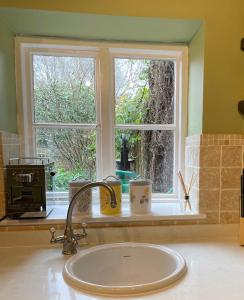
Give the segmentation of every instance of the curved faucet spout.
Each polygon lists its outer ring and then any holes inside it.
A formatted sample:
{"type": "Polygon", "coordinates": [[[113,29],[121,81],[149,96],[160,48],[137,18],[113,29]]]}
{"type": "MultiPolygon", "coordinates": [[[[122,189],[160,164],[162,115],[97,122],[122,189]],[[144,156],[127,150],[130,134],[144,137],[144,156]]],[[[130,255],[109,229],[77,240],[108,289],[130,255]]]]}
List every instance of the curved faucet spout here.
{"type": "Polygon", "coordinates": [[[77,240],[81,238],[80,235],[78,235],[74,234],[72,226],[72,216],[73,210],[79,195],[87,190],[92,188],[101,186],[107,189],[110,195],[110,203],[112,208],[116,208],[117,204],[115,193],[112,187],[107,184],[103,182],[92,182],[94,183],[89,183],[83,186],[72,198],[70,202],[67,214],[65,231],[64,232],[63,253],[64,254],[73,254],[77,252],[76,250],[77,240]]]}

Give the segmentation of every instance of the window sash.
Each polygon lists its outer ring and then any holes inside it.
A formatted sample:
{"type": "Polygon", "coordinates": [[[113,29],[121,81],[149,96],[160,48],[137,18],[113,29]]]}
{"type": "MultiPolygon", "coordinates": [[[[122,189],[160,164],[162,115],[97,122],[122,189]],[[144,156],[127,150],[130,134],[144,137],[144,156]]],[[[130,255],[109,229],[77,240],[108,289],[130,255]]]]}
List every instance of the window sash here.
{"type": "Polygon", "coordinates": [[[174,151],[173,155],[174,159],[173,168],[173,194],[160,193],[154,194],[154,199],[172,198],[171,199],[179,198],[179,186],[177,183],[177,171],[179,168],[179,163],[180,159],[178,153],[179,148],[181,144],[178,139],[181,137],[179,130],[180,130],[180,111],[179,107],[180,103],[180,92],[179,94],[180,84],[181,80],[180,75],[181,58],[177,55],[173,55],[173,52],[168,53],[167,55],[162,51],[153,51],[142,49],[138,50],[138,49],[120,49],[110,49],[111,58],[110,59],[111,67],[113,71],[111,97],[112,97],[111,106],[112,113],[113,117],[113,153],[111,154],[114,162],[114,170],[116,169],[115,148],[115,129],[144,130],[172,130],[174,134],[174,151]],[[174,124],[119,124],[115,122],[115,107],[116,103],[115,94],[115,59],[124,59],[122,58],[141,59],[152,59],[167,60],[174,61],[175,67],[175,78],[174,105],[174,124]]]}

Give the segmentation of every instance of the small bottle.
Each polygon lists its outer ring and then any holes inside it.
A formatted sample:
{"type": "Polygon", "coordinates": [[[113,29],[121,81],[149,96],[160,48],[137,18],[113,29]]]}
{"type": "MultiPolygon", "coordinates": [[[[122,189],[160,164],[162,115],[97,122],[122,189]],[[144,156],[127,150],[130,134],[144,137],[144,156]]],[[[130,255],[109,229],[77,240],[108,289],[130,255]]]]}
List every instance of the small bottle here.
{"type": "Polygon", "coordinates": [[[104,180],[105,183],[112,187],[115,193],[116,199],[117,204],[115,208],[112,208],[111,206],[110,199],[110,195],[107,189],[103,187],[100,187],[100,211],[102,214],[109,215],[119,215],[121,212],[121,200],[122,196],[121,181],[115,177],[114,176],[110,176],[105,179],[104,180]],[[111,177],[114,179],[110,180],[109,180],[107,179],[111,177]]]}

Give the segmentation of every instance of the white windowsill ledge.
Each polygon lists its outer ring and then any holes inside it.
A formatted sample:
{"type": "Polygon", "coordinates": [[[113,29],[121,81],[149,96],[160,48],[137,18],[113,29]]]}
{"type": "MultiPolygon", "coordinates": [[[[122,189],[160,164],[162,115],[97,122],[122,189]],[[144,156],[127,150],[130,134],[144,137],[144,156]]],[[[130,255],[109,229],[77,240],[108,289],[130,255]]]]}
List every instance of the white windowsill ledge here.
{"type": "MultiPolygon", "coordinates": [[[[84,216],[80,215],[74,216],[73,223],[86,222],[90,224],[101,223],[118,223],[148,221],[161,221],[194,220],[200,220],[206,218],[205,214],[199,213],[193,210],[191,212],[188,208],[185,212],[182,204],[178,202],[168,203],[170,202],[165,202],[161,203],[152,203],[151,213],[147,214],[139,215],[131,215],[129,207],[129,203],[124,203],[121,214],[116,216],[104,215],[100,213],[100,207],[98,203],[93,204],[93,211],[91,215],[86,215],[84,216]]],[[[29,225],[59,224],[64,224],[66,220],[66,217],[68,205],[66,204],[54,205],[52,211],[47,218],[43,219],[18,219],[13,220],[9,218],[6,218],[0,222],[0,226],[29,225]]]]}
{"type": "Polygon", "coordinates": [[[193,210],[194,211],[187,210],[185,211],[180,203],[169,203],[163,202],[165,203],[153,203],[151,208],[151,212],[147,214],[140,214],[142,215],[132,214],[130,210],[128,202],[123,205],[121,214],[116,216],[104,215],[100,213],[100,209],[99,205],[93,205],[93,212],[91,216],[85,216],[82,220],[89,222],[120,222],[143,221],[151,221],[164,220],[195,219],[204,218],[206,215],[200,214],[193,210]]]}

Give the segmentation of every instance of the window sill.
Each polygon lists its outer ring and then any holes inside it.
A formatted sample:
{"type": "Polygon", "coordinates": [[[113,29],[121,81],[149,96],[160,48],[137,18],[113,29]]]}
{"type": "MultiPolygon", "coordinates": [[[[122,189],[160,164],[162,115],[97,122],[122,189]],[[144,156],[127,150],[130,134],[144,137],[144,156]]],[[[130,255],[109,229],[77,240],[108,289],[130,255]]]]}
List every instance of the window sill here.
{"type": "MultiPolygon", "coordinates": [[[[98,203],[93,205],[93,211],[92,215],[81,216],[73,216],[73,223],[85,222],[91,226],[115,226],[121,226],[132,225],[131,222],[135,225],[157,225],[157,222],[164,224],[178,224],[182,222],[195,222],[206,218],[205,214],[202,214],[195,211],[188,210],[184,211],[182,203],[176,202],[165,202],[161,203],[152,203],[151,214],[135,215],[130,214],[129,203],[124,203],[121,214],[116,216],[102,215],[100,212],[100,208],[98,203]]],[[[9,218],[6,218],[0,222],[0,226],[27,226],[64,224],[65,223],[68,205],[66,204],[54,206],[52,211],[48,217],[44,219],[23,219],[13,220],[9,218]]]]}
{"type": "Polygon", "coordinates": [[[165,203],[153,203],[152,205],[151,212],[148,214],[139,215],[131,214],[128,203],[125,203],[123,207],[120,215],[114,216],[104,215],[100,213],[100,208],[98,204],[94,206],[93,215],[84,217],[83,220],[89,222],[120,222],[143,221],[167,220],[194,219],[203,217],[205,216],[194,211],[188,211],[190,210],[184,211],[184,210],[180,203],[173,202],[173,203],[163,202],[165,203]]]}

